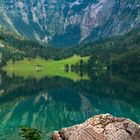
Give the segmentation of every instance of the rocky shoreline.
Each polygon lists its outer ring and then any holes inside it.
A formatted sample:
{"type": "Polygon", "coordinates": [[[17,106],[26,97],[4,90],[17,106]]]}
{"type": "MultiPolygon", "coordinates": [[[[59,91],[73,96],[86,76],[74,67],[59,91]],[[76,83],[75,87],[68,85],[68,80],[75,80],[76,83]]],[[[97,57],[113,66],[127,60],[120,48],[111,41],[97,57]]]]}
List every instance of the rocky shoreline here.
{"type": "Polygon", "coordinates": [[[140,140],[140,125],[137,124],[129,119],[123,118],[118,118],[113,116],[109,114],[101,114],[103,115],[98,115],[93,117],[93,118],[88,119],[87,121],[82,124],[77,125],[70,127],[61,129],[60,131],[57,131],[52,134],[52,140],[140,140]]]}

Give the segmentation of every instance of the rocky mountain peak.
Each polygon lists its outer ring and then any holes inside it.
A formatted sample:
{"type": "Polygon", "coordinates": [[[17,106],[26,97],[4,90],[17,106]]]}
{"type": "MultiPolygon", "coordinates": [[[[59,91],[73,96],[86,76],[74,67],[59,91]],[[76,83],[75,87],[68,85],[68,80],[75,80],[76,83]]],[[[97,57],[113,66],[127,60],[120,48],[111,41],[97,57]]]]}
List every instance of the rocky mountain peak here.
{"type": "Polygon", "coordinates": [[[69,46],[77,44],[84,41],[93,40],[98,40],[96,39],[107,37],[124,33],[139,25],[140,21],[140,0],[134,0],[131,1],[127,0],[94,0],[4,0],[0,0],[0,11],[1,15],[0,19],[0,23],[5,26],[31,39],[47,42],[56,46],[69,46]]]}

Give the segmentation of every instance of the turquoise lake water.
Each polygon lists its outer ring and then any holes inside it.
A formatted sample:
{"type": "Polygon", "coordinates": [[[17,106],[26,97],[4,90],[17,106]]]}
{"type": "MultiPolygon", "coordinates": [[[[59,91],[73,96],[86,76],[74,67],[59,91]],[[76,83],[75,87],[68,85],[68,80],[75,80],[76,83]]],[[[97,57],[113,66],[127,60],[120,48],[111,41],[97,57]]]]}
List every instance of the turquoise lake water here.
{"type": "Polygon", "coordinates": [[[66,78],[58,77],[51,78],[45,77],[40,80],[36,80],[31,78],[27,79],[24,79],[20,77],[8,77],[5,73],[1,73],[0,80],[0,140],[20,140],[20,137],[18,136],[19,128],[22,125],[29,127],[33,127],[43,132],[43,140],[49,140],[52,131],[61,129],[62,127],[66,127],[83,122],[87,119],[97,114],[105,113],[109,113],[113,115],[118,116],[130,118],[135,122],[140,123],[140,86],[139,82],[133,78],[125,77],[118,75],[113,75],[109,74],[102,76],[94,76],[88,80],[74,81],[66,78]]]}

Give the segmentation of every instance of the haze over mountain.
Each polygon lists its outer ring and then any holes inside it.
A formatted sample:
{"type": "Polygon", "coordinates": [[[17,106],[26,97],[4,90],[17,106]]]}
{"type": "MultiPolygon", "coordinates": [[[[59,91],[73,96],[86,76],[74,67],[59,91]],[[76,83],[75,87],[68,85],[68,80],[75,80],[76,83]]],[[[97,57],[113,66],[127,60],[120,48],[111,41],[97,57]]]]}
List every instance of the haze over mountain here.
{"type": "Polygon", "coordinates": [[[0,0],[0,23],[2,26],[6,26],[9,30],[13,30],[27,37],[34,40],[44,41],[58,47],[67,46],[71,46],[82,42],[91,40],[93,41],[99,39],[122,34],[140,25],[140,0],[0,0]]]}

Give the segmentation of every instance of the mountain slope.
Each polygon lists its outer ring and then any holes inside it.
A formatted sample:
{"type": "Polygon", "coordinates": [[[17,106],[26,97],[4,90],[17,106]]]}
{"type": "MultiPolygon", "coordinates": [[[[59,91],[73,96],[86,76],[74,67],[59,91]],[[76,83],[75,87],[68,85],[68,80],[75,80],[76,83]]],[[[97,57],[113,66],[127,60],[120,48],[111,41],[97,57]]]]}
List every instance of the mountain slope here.
{"type": "Polygon", "coordinates": [[[35,39],[41,41],[48,42],[53,45],[59,47],[67,46],[71,46],[79,43],[85,41],[92,40],[96,40],[100,38],[104,38],[109,36],[118,35],[130,30],[134,27],[140,26],[140,1],[138,0],[107,0],[4,0],[0,0],[0,24],[4,25],[10,29],[15,31],[31,39],[35,39]]]}

